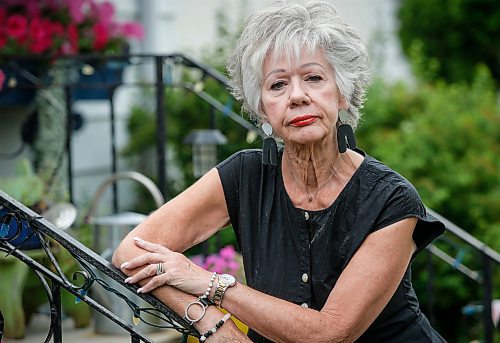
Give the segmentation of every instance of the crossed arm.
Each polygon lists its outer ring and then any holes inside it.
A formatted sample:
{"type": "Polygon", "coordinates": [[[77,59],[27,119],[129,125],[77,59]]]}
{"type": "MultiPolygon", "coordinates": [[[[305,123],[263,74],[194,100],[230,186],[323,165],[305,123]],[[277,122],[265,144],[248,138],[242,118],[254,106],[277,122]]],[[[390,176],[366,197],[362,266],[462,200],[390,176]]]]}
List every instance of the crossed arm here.
{"type": "MultiPolygon", "coordinates": [[[[242,284],[229,288],[224,296],[223,307],[256,331],[273,341],[282,342],[351,342],[357,339],[377,317],[393,295],[407,268],[414,249],[412,235],[416,222],[416,218],[409,218],[391,225],[368,236],[351,260],[331,292],[325,305],[321,311],[305,308],[254,290],[242,284]]],[[[187,304],[206,291],[211,273],[191,263],[181,252],[213,235],[216,231],[228,224],[228,215],[221,183],[217,170],[213,169],[190,188],[158,210],[126,237],[114,254],[113,263],[130,277],[129,282],[140,282],[143,292],[151,292],[182,316],[187,304]],[[166,274],[154,276],[157,262],[164,262],[166,274]]],[[[249,340],[229,321],[209,340],[241,342],[249,340]]],[[[222,316],[221,311],[210,305],[204,318],[194,326],[202,333],[211,328],[222,316]]]]}

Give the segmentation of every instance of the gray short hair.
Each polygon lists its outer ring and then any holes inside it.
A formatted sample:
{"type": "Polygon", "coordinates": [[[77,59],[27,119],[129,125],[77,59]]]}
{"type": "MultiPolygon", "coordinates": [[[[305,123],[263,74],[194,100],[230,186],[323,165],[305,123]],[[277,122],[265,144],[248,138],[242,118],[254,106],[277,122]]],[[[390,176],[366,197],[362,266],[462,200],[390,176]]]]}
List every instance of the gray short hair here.
{"type": "Polygon", "coordinates": [[[298,57],[303,47],[314,51],[320,49],[324,51],[326,59],[330,62],[335,74],[335,80],[341,93],[349,103],[349,116],[348,123],[355,128],[358,123],[366,89],[369,77],[369,65],[367,51],[358,34],[355,30],[344,22],[332,4],[326,2],[314,1],[305,6],[280,3],[255,13],[247,18],[243,31],[232,54],[229,58],[226,66],[230,77],[229,86],[231,92],[236,99],[242,102],[243,110],[249,114],[251,118],[260,123],[265,119],[261,109],[261,87],[263,80],[263,67],[265,58],[270,54],[278,52],[284,56],[293,57],[298,57]]]}

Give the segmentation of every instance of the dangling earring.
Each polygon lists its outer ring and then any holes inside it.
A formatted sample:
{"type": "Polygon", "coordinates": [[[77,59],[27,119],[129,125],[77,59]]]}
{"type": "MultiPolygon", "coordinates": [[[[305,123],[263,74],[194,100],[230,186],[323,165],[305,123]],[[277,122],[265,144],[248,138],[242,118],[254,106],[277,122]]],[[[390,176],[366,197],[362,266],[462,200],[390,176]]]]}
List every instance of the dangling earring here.
{"type": "Polygon", "coordinates": [[[340,153],[346,152],[347,146],[352,150],[356,148],[356,143],[352,127],[346,123],[348,118],[348,113],[345,109],[341,109],[338,116],[340,124],[337,129],[337,134],[338,148],[340,153]]]}
{"type": "Polygon", "coordinates": [[[267,165],[278,166],[277,149],[277,145],[275,139],[271,136],[273,132],[273,129],[270,123],[264,122],[261,127],[266,137],[263,144],[262,161],[263,164],[267,165]]]}

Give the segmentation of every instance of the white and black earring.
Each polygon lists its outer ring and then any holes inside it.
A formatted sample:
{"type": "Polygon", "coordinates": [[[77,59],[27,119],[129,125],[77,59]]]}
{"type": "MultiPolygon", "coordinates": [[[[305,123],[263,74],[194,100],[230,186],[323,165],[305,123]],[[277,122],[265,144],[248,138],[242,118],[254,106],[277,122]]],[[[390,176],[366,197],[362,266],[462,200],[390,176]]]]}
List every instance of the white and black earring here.
{"type": "Polygon", "coordinates": [[[338,114],[338,119],[340,124],[337,129],[337,134],[338,148],[340,153],[346,152],[348,146],[352,150],[356,148],[356,143],[355,138],[352,127],[347,123],[348,118],[349,114],[345,109],[341,109],[338,114]]]}
{"type": "Polygon", "coordinates": [[[278,165],[277,150],[277,145],[275,139],[272,137],[273,129],[270,123],[264,122],[261,127],[263,131],[266,136],[263,143],[262,159],[262,163],[266,165],[271,165],[276,166],[278,165]]]}

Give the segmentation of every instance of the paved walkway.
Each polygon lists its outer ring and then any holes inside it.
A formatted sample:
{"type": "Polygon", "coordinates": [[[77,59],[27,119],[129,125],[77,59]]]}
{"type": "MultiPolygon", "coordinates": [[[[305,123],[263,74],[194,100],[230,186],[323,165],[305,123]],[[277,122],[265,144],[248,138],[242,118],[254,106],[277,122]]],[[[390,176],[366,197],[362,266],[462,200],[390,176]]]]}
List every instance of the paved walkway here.
{"type": "MultiPolygon", "coordinates": [[[[71,319],[67,319],[63,321],[63,343],[122,343],[131,342],[129,334],[119,335],[110,335],[96,334],[92,324],[90,327],[82,329],[75,329],[71,319]]],[[[24,339],[16,339],[4,338],[2,343],[43,343],[46,337],[50,322],[49,316],[44,314],[36,314],[33,317],[26,331],[26,335],[24,339]]],[[[176,343],[181,341],[181,335],[174,330],[161,330],[163,331],[147,334],[150,339],[156,343],[176,343]]]]}

